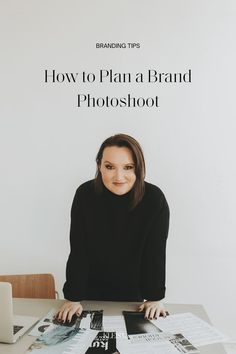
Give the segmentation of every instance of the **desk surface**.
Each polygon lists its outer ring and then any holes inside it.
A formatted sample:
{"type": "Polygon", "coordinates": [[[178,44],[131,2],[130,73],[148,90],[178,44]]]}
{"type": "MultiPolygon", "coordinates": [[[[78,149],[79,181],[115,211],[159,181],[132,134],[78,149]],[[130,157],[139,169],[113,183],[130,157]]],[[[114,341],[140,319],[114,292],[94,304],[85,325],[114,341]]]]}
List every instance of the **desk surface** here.
{"type": "MultiPolygon", "coordinates": [[[[28,315],[42,317],[52,308],[59,308],[64,300],[19,299],[13,299],[14,307],[14,314],[19,315],[28,315]]],[[[121,314],[121,311],[126,310],[136,310],[138,303],[114,302],[88,301],[90,302],[82,302],[84,309],[90,309],[97,310],[103,309],[105,315],[116,315],[121,314]]],[[[14,344],[0,344],[0,354],[24,354],[30,345],[34,342],[35,338],[28,335],[25,335],[14,344]]],[[[202,305],[169,304],[165,304],[165,308],[172,314],[187,312],[191,312],[206,321],[210,322],[208,317],[202,305]]],[[[224,347],[220,344],[209,345],[201,347],[200,352],[202,354],[225,354],[224,347]]],[[[120,354],[126,354],[125,352],[120,354]]]]}

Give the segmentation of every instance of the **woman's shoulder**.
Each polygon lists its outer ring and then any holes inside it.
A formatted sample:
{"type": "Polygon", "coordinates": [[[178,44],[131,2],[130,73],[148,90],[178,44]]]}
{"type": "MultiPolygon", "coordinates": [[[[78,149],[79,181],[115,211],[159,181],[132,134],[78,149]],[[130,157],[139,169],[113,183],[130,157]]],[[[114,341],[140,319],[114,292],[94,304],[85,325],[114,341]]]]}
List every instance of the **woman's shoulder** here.
{"type": "Polygon", "coordinates": [[[166,200],[165,196],[162,190],[158,186],[151,183],[145,181],[145,195],[144,193],[145,200],[150,206],[150,204],[154,207],[160,207],[164,204],[162,203],[167,203],[166,200]]]}
{"type": "Polygon", "coordinates": [[[81,197],[85,196],[86,197],[90,195],[94,194],[95,189],[94,188],[94,179],[87,181],[83,183],[77,188],[76,192],[76,196],[81,197]]]}
{"type": "Polygon", "coordinates": [[[154,197],[152,198],[163,198],[164,196],[164,194],[162,190],[158,186],[153,184],[149,182],[146,182],[145,180],[145,194],[147,194],[150,198],[154,197]]]}

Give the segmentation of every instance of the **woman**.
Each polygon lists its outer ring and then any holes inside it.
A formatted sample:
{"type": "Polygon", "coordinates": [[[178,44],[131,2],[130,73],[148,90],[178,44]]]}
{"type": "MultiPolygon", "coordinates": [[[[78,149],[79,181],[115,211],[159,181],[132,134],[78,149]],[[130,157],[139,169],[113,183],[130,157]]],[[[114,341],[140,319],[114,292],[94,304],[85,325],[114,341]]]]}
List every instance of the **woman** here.
{"type": "Polygon", "coordinates": [[[138,142],[133,138],[124,134],[118,134],[106,139],[99,149],[96,160],[97,164],[96,178],[83,184],[77,189],[72,205],[71,218],[70,243],[71,249],[66,268],[66,280],[63,290],[66,301],[57,313],[57,318],[62,321],[70,321],[74,313],[80,315],[82,311],[81,300],[139,301],[143,302],[139,309],[145,312],[145,317],[151,319],[165,314],[164,308],[160,301],[165,296],[165,253],[169,222],[169,209],[164,195],[158,187],[144,181],[145,175],[145,163],[142,150],[138,142]]]}

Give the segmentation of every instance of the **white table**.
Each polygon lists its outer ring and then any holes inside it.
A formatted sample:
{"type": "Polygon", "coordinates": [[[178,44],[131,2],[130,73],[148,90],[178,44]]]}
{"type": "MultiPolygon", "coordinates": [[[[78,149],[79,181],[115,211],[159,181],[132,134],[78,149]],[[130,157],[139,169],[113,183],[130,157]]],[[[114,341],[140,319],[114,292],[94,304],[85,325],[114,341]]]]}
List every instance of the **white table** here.
{"type": "MultiPolygon", "coordinates": [[[[59,308],[63,302],[63,300],[23,299],[13,299],[14,307],[14,314],[21,315],[30,315],[42,318],[51,308],[59,308]]],[[[136,310],[138,303],[120,302],[84,301],[82,303],[84,309],[98,310],[103,309],[105,315],[119,315],[124,310],[136,310]]],[[[24,354],[30,345],[34,342],[35,338],[26,334],[14,344],[0,344],[0,354],[24,354]]],[[[186,312],[191,312],[206,321],[210,323],[209,319],[202,305],[178,304],[165,304],[165,308],[169,311],[170,314],[174,314],[186,312]]],[[[213,344],[207,346],[201,347],[200,353],[205,354],[225,354],[226,352],[221,344],[213,344]]],[[[120,354],[126,354],[125,352],[120,354]]]]}

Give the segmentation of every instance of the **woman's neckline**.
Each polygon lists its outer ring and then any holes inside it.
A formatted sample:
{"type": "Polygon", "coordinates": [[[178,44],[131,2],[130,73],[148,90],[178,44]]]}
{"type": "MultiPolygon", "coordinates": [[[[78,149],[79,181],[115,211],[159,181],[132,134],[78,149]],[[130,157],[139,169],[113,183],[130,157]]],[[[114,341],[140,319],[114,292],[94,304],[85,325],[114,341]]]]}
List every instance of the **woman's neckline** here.
{"type": "Polygon", "coordinates": [[[124,201],[130,202],[131,195],[132,193],[132,189],[126,193],[124,194],[119,195],[112,192],[103,184],[103,193],[105,197],[106,195],[109,199],[119,202],[126,202],[124,201]]]}

